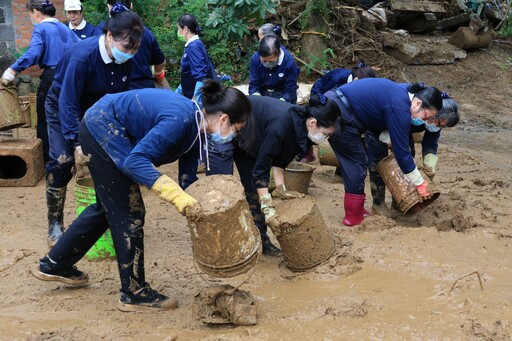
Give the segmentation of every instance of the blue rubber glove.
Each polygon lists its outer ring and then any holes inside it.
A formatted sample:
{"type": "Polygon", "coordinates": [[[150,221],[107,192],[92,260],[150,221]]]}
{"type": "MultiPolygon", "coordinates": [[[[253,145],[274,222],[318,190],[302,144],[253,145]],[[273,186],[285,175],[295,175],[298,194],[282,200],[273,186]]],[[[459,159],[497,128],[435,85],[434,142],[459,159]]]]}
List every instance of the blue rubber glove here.
{"type": "Polygon", "coordinates": [[[181,84],[176,88],[175,93],[180,94],[180,95],[184,93],[183,92],[181,84]]]}
{"type": "Polygon", "coordinates": [[[203,86],[204,85],[203,82],[199,81],[197,81],[195,86],[193,100],[194,98],[196,102],[201,103],[202,103],[201,94],[200,90],[203,86]]]}

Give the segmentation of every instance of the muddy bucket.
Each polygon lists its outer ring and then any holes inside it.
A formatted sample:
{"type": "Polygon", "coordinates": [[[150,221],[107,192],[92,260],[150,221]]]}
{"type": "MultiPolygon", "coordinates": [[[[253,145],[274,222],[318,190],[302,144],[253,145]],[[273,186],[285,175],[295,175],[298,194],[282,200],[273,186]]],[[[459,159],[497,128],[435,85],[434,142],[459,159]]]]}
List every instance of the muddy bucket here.
{"type": "MultiPolygon", "coordinates": [[[[93,181],[91,178],[81,178],[76,180],[75,187],[75,198],[76,214],[77,218],[89,205],[96,203],[96,198],[93,181]]],[[[116,257],[116,255],[110,230],[108,229],[98,240],[85,255],[90,261],[97,261],[116,257]]]]}
{"type": "Polygon", "coordinates": [[[296,162],[294,161],[289,164],[286,168],[284,174],[284,178],[286,189],[292,191],[296,191],[302,193],[307,194],[312,176],[314,169],[314,167],[305,163],[296,162]]]}
{"type": "Polygon", "coordinates": [[[25,123],[22,127],[30,127],[31,123],[31,112],[30,101],[30,97],[29,95],[21,96],[20,94],[19,98],[21,113],[25,123]]]}
{"type": "MultiPolygon", "coordinates": [[[[428,190],[432,197],[431,199],[421,202],[421,198],[413,184],[408,179],[401,170],[393,154],[391,154],[379,162],[376,169],[384,181],[392,196],[397,204],[397,207],[403,215],[410,213],[417,213],[437,199],[440,195],[440,191],[430,182],[428,186],[428,190]]],[[[422,172],[422,174],[425,179],[425,175],[422,172]]]]}
{"type": "Polygon", "coordinates": [[[35,93],[31,93],[29,94],[30,110],[30,115],[31,119],[30,124],[32,128],[36,128],[37,124],[37,94],[35,93]]]}
{"type": "Polygon", "coordinates": [[[16,87],[5,87],[0,84],[0,131],[4,131],[23,126],[26,123],[21,111],[20,104],[16,91],[16,87]]]}
{"type": "Polygon", "coordinates": [[[279,216],[280,225],[278,229],[272,229],[278,240],[283,252],[285,265],[292,271],[305,271],[313,268],[327,261],[335,253],[335,241],[327,229],[326,225],[313,197],[307,196],[304,198],[280,201],[276,203],[276,210],[279,216]]]}
{"type": "Polygon", "coordinates": [[[254,223],[244,192],[244,188],[236,178],[230,175],[214,175],[199,179],[187,189],[188,193],[199,201],[204,214],[197,220],[187,219],[191,236],[194,258],[197,265],[200,269],[211,276],[226,278],[244,274],[255,266],[261,254],[261,239],[260,234],[254,223]]]}
{"type": "Polygon", "coordinates": [[[339,162],[332,148],[328,142],[326,142],[317,146],[318,148],[318,153],[319,161],[321,165],[326,165],[330,166],[339,167],[339,162]]]}

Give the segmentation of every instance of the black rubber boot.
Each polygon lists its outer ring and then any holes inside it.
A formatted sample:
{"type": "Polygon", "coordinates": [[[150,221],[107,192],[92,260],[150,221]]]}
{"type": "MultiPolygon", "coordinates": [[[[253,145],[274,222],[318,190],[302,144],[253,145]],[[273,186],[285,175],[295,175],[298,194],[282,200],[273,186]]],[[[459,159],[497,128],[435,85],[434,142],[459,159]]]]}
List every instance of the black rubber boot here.
{"type": "Polygon", "coordinates": [[[269,256],[272,257],[278,257],[282,256],[283,253],[281,249],[280,249],[274,245],[273,245],[268,236],[264,235],[266,236],[261,236],[262,238],[262,251],[263,255],[269,256]]]}
{"type": "Polygon", "coordinates": [[[53,247],[61,236],[64,231],[63,222],[63,212],[66,195],[66,187],[58,188],[54,188],[47,185],[46,188],[46,192],[48,212],[48,221],[49,225],[47,241],[49,246],[53,247]]]}
{"type": "Polygon", "coordinates": [[[373,199],[372,213],[394,219],[398,216],[398,212],[394,212],[388,208],[385,202],[385,194],[386,186],[378,186],[374,183],[371,183],[371,191],[373,199]]]}

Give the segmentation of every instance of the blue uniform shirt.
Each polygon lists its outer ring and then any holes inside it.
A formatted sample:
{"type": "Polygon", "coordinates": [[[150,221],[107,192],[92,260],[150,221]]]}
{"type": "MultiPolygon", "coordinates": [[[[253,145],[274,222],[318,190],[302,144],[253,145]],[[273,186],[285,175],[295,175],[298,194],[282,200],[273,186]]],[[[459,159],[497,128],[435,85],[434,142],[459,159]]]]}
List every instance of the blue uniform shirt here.
{"type": "Polygon", "coordinates": [[[264,90],[282,91],[285,102],[296,103],[297,99],[298,79],[300,69],[298,68],[292,55],[285,49],[281,46],[281,55],[279,58],[279,64],[275,67],[271,69],[266,68],[260,61],[260,57],[258,52],[254,53],[250,61],[250,70],[249,93],[250,94],[257,92],[261,94],[264,90]]]}
{"type": "Polygon", "coordinates": [[[95,35],[95,27],[84,19],[83,19],[81,23],[75,28],[69,21],[68,25],[69,29],[71,29],[77,36],[79,38],[82,40],[93,36],[95,35]]]}
{"type": "Polygon", "coordinates": [[[327,73],[315,82],[311,89],[310,94],[313,95],[318,95],[323,94],[332,89],[348,83],[349,78],[352,74],[352,70],[348,69],[340,68],[332,70],[327,73]]]}
{"type": "Polygon", "coordinates": [[[345,84],[338,88],[345,96],[349,103],[353,113],[361,124],[367,128],[379,132],[389,130],[393,151],[398,164],[403,172],[407,174],[414,170],[416,166],[409,147],[409,134],[411,127],[411,114],[410,110],[411,102],[407,89],[390,80],[382,78],[368,78],[345,84]]]}
{"type": "MultiPolygon", "coordinates": [[[[150,29],[144,26],[143,34],[139,49],[138,50],[133,59],[130,85],[130,89],[151,88],[155,87],[153,76],[150,66],[153,65],[158,65],[165,62],[165,57],[161,50],[159,45],[150,29]]],[[[105,22],[101,22],[96,28],[95,35],[102,35],[105,22]]]]}
{"type": "Polygon", "coordinates": [[[34,65],[39,65],[39,67],[44,69],[49,68],[54,68],[62,58],[70,46],[79,41],[78,37],[74,34],[63,24],[54,18],[48,18],[43,20],[40,24],[35,26],[28,49],[11,67],[15,71],[20,72],[34,65]]]}
{"type": "Polygon", "coordinates": [[[209,63],[209,57],[205,46],[198,36],[196,35],[185,44],[185,49],[181,61],[181,84],[183,91],[183,95],[188,98],[193,98],[195,87],[197,82],[203,81],[204,78],[207,78],[209,63]]]}
{"type": "MultiPolygon", "coordinates": [[[[112,159],[118,168],[136,182],[151,188],[157,179],[162,175],[155,167],[175,161],[192,148],[197,148],[198,127],[195,119],[200,120],[197,106],[190,100],[173,92],[162,89],[139,89],[118,94],[106,95],[87,111],[84,120],[92,135],[112,159]]],[[[195,160],[197,166],[197,156],[195,160]]]]}
{"type": "Polygon", "coordinates": [[[60,119],[63,135],[66,140],[74,143],[78,143],[79,122],[88,108],[107,93],[114,93],[129,90],[129,86],[131,67],[131,61],[121,64],[117,64],[108,56],[104,43],[105,35],[83,40],[77,43],[67,52],[62,61],[58,66],[56,75],[47,97],[45,106],[48,120],[54,119],[60,119]]]}

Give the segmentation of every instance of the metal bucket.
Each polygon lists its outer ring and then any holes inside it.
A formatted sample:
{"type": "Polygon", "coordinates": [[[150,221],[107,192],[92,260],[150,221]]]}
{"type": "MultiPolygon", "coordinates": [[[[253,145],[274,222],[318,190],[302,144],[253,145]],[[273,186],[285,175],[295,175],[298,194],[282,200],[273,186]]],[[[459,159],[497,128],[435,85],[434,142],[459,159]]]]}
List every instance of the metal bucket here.
{"type": "Polygon", "coordinates": [[[5,87],[0,84],[0,131],[8,130],[22,126],[26,123],[21,111],[20,104],[16,91],[16,87],[5,87]]]}
{"type": "Polygon", "coordinates": [[[286,189],[292,191],[296,191],[302,193],[307,194],[312,176],[313,172],[315,168],[307,164],[293,161],[286,168],[284,174],[284,178],[286,189]]]}
{"type": "Polygon", "coordinates": [[[335,241],[327,229],[326,225],[313,197],[307,196],[305,198],[288,200],[277,202],[275,208],[279,215],[279,220],[281,223],[278,229],[272,229],[277,238],[282,249],[286,266],[293,271],[305,271],[313,268],[327,261],[335,253],[335,241]]]}
{"type": "Polygon", "coordinates": [[[245,273],[255,266],[261,254],[261,236],[255,225],[246,200],[243,187],[237,179],[230,175],[214,175],[199,179],[187,189],[188,193],[199,201],[203,210],[203,215],[197,220],[187,219],[191,236],[194,259],[199,268],[206,273],[215,277],[233,277],[245,273]]]}
{"type": "MultiPolygon", "coordinates": [[[[440,191],[430,182],[427,189],[432,196],[430,200],[422,200],[415,187],[404,174],[401,170],[393,154],[387,155],[387,157],[380,161],[376,168],[397,204],[397,207],[403,215],[410,213],[417,213],[437,199],[440,195],[440,191]]],[[[424,178],[426,176],[422,174],[424,178]]]]}
{"type": "Polygon", "coordinates": [[[339,167],[340,165],[338,160],[333,150],[328,142],[326,142],[319,145],[318,146],[318,153],[319,161],[321,165],[326,165],[330,166],[339,167]]]}

